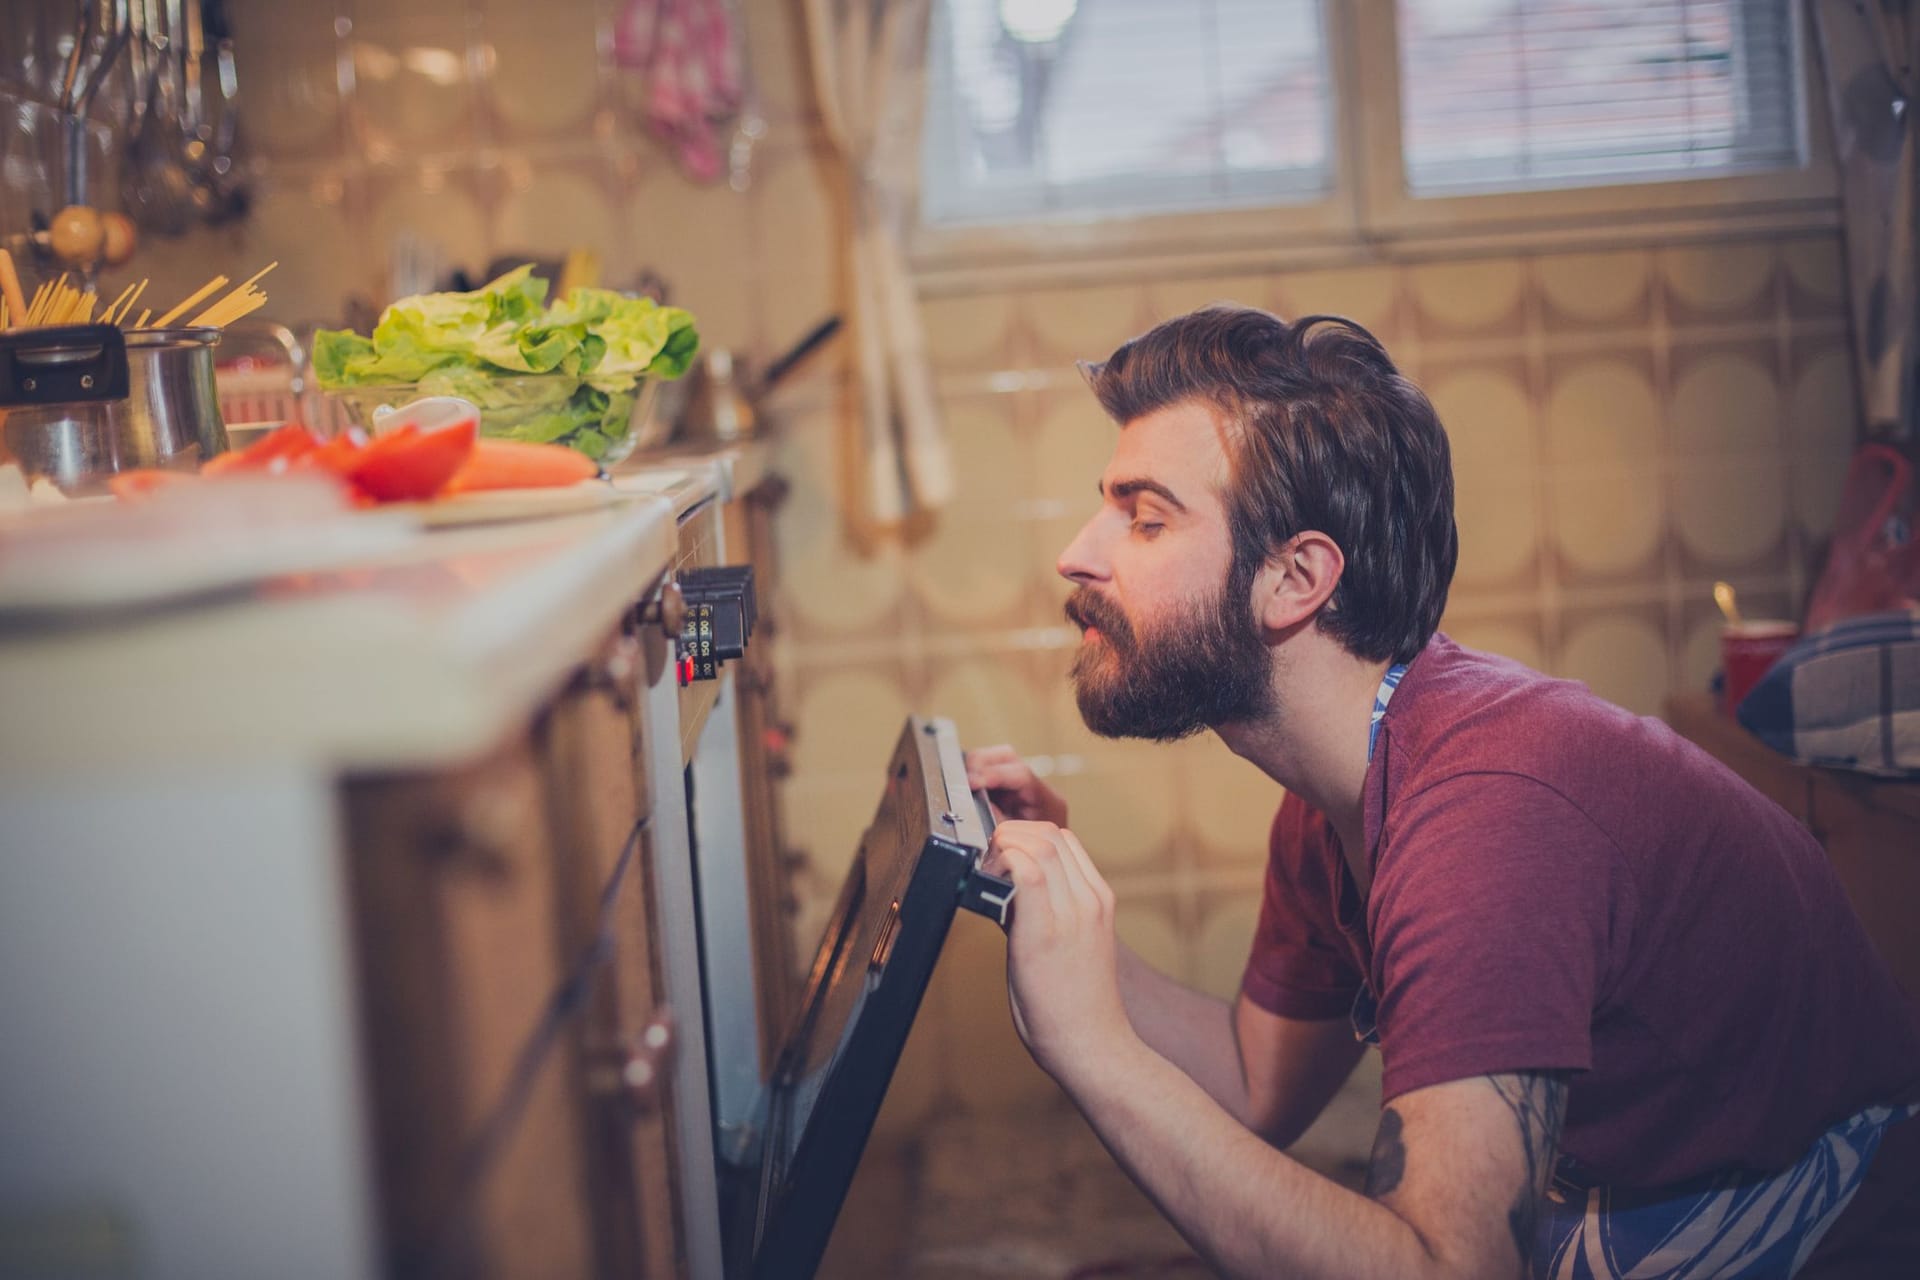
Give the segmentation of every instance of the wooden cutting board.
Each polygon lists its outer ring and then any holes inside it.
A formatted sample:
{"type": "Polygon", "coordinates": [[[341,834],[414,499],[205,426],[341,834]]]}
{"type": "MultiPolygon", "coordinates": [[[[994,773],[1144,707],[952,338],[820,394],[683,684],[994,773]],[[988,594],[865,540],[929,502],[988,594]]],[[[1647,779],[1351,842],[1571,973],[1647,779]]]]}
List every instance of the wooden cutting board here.
{"type": "Polygon", "coordinates": [[[631,498],[604,481],[595,479],[564,487],[481,491],[438,498],[428,502],[391,504],[385,509],[405,511],[430,528],[457,527],[538,519],[592,511],[631,498]]]}

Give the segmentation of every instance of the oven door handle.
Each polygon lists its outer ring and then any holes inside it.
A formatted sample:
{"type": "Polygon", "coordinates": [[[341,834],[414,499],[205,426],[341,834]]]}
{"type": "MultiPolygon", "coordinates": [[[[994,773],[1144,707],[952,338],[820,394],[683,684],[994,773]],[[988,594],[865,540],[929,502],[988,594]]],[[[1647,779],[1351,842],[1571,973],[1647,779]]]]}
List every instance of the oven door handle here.
{"type": "Polygon", "coordinates": [[[1004,930],[1010,930],[1013,915],[1016,887],[1011,881],[982,870],[976,864],[963,886],[960,902],[961,907],[991,919],[1004,930]]]}

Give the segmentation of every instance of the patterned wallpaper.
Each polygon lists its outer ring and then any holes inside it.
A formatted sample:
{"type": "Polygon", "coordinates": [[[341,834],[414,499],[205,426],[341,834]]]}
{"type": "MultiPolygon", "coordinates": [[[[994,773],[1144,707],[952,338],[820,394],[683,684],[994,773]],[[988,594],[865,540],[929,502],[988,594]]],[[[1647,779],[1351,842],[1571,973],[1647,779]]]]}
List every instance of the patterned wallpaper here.
{"type": "MultiPolygon", "coordinates": [[[[813,855],[803,888],[802,938],[816,933],[876,798],[874,781],[909,710],[952,715],[968,743],[1010,741],[1041,760],[1072,804],[1075,825],[1120,893],[1122,935],[1158,966],[1224,996],[1236,986],[1256,911],[1266,824],[1279,798],[1272,784],[1210,740],[1163,747],[1101,742],[1081,727],[1065,678],[1071,643],[1053,558],[1089,510],[1113,433],[1072,368],[1164,317],[1215,299],[1352,316],[1374,330],[1437,402],[1455,447],[1463,557],[1444,626],[1459,639],[1577,679],[1636,711],[1655,714],[1668,691],[1705,687],[1716,656],[1712,579],[1733,580],[1749,614],[1793,613],[1832,511],[1856,419],[1837,238],[1824,234],[1563,254],[1529,254],[928,298],[924,312],[959,471],[959,501],[937,524],[902,545],[853,549],[838,517],[847,380],[831,359],[784,399],[782,461],[796,484],[780,521],[783,692],[798,730],[787,804],[795,841],[813,855]]],[[[379,296],[388,242],[402,228],[433,236],[455,260],[476,265],[500,252],[595,245],[615,280],[654,265],[700,318],[708,340],[765,355],[838,303],[842,221],[808,109],[794,0],[748,0],[748,34],[768,130],[747,194],[690,185],[634,125],[630,81],[608,57],[614,0],[416,0],[403,8],[353,0],[299,7],[237,3],[250,131],[268,170],[256,216],[246,230],[199,235],[139,264],[163,297],[231,264],[283,260],[272,286],[280,318],[333,318],[347,291],[379,296]]],[[[993,1108],[1054,1095],[1012,1036],[998,931],[970,917],[958,922],[882,1122],[908,1132],[937,1108],[993,1108]]]]}

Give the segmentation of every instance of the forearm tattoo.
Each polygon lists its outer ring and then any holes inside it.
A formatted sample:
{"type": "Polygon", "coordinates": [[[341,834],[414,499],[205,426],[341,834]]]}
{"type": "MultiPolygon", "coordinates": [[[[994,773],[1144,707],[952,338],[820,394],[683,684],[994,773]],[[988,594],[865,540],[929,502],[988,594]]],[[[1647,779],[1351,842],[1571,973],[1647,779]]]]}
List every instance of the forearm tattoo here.
{"type": "Polygon", "coordinates": [[[1383,1110],[1365,1179],[1364,1192],[1368,1198],[1377,1200],[1391,1193],[1399,1186],[1405,1170],[1405,1154],[1402,1117],[1390,1106],[1383,1110]]]}
{"type": "MultiPolygon", "coordinates": [[[[1524,1268],[1531,1259],[1538,1218],[1538,1205],[1550,1182],[1565,1118],[1567,1087],[1564,1073],[1532,1073],[1486,1077],[1488,1082],[1512,1114],[1525,1158],[1525,1184],[1517,1191],[1507,1221],[1524,1268]]],[[[1383,1109],[1365,1180],[1364,1193],[1376,1201],[1393,1193],[1400,1186],[1407,1165],[1403,1118],[1391,1105],[1383,1109]]]]}
{"type": "Polygon", "coordinates": [[[1487,1077],[1491,1087],[1512,1112],[1526,1160],[1526,1182],[1517,1193],[1509,1214],[1509,1224],[1523,1264],[1531,1258],[1538,1219],[1539,1201],[1546,1192],[1552,1176],[1566,1110],[1567,1085],[1564,1073],[1532,1073],[1487,1077]]]}

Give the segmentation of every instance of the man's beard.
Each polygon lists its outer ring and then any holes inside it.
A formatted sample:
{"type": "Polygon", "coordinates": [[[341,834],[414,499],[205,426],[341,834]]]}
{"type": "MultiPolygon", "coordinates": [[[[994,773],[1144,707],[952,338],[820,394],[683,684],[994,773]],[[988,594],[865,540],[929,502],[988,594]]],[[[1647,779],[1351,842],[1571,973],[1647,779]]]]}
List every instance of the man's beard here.
{"type": "Polygon", "coordinates": [[[1082,628],[1097,627],[1101,638],[1078,649],[1071,671],[1080,712],[1089,729],[1100,736],[1172,741],[1221,725],[1263,717],[1271,707],[1270,653],[1251,617],[1248,596],[1252,578],[1243,582],[1237,565],[1222,589],[1169,623],[1147,627],[1138,637],[1119,609],[1087,585],[1078,588],[1065,604],[1067,617],[1082,628]]]}

